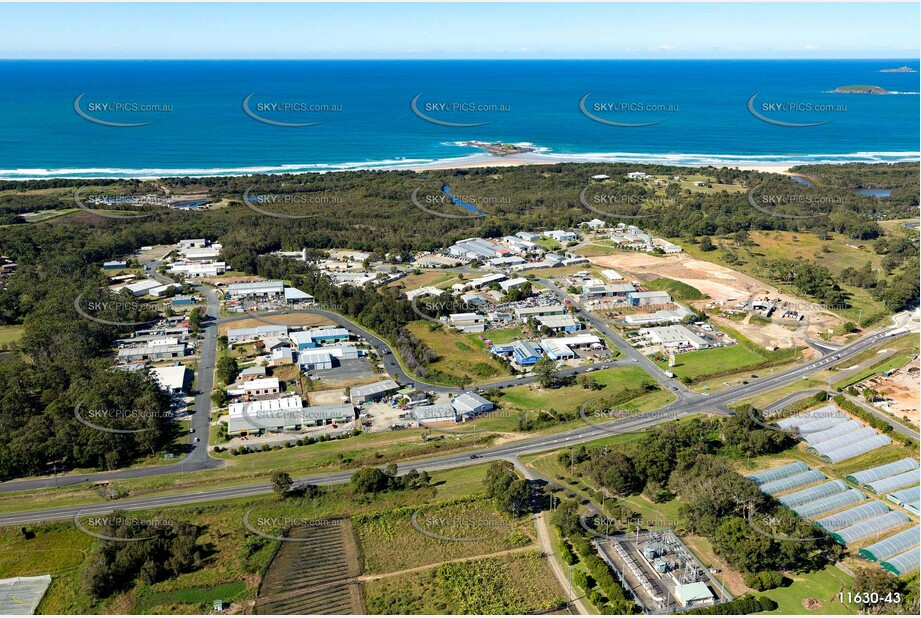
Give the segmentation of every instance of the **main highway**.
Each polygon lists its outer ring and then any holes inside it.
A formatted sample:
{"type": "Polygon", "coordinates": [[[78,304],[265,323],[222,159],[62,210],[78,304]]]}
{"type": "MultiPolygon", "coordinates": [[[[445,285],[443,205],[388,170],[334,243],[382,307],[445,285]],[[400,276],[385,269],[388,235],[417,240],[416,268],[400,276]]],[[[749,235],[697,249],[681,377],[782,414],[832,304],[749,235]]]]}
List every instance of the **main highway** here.
{"type": "MultiPolygon", "coordinates": [[[[805,364],[706,396],[680,397],[673,403],[650,412],[603,423],[586,422],[585,426],[563,432],[526,439],[471,451],[401,462],[401,471],[412,469],[431,472],[521,456],[583,443],[608,435],[636,432],[664,422],[700,413],[728,414],[726,407],[729,403],[762,394],[792,383],[869,349],[891,336],[906,332],[906,328],[887,328],[863,337],[841,348],[832,356],[823,357],[805,364]]],[[[271,484],[258,483],[200,491],[190,490],[175,494],[123,500],[92,505],[28,510],[0,515],[0,525],[16,525],[49,520],[69,519],[78,514],[100,514],[109,512],[116,508],[127,511],[157,509],[168,507],[249,497],[271,493],[271,484]]],[[[329,485],[346,482],[354,471],[339,471],[312,475],[296,479],[297,484],[329,485]]],[[[4,485],[4,491],[28,489],[17,482],[4,485]]],[[[76,482],[84,482],[80,476],[76,482]]]]}

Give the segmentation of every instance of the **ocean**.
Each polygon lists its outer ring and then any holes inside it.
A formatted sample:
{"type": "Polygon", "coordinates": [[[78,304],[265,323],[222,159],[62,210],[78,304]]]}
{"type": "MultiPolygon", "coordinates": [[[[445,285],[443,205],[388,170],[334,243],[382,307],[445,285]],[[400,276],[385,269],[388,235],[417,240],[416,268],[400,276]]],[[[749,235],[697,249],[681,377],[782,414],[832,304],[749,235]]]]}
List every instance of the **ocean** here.
{"type": "Polygon", "coordinates": [[[531,149],[524,160],[618,161],[694,165],[744,165],[858,161],[885,162],[919,159],[919,73],[879,71],[907,65],[918,70],[918,59],[852,61],[35,61],[0,61],[0,178],[193,176],[435,166],[468,163],[490,157],[468,141],[514,143],[531,149]],[[893,94],[839,94],[831,91],[853,83],[878,86],[893,94]]]}

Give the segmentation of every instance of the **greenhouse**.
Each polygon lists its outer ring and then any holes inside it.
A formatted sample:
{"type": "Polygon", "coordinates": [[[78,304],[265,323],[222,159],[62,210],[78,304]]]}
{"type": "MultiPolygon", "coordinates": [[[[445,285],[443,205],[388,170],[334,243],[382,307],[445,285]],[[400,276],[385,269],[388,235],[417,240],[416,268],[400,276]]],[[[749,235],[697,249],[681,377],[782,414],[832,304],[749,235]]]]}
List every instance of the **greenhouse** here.
{"type": "Polygon", "coordinates": [[[760,490],[765,493],[773,496],[798,489],[822,480],[826,478],[824,474],[817,470],[807,470],[809,471],[789,477],[761,485],[760,490]]]}
{"type": "Polygon", "coordinates": [[[918,471],[909,471],[897,475],[881,479],[864,485],[865,488],[877,494],[883,494],[887,493],[916,484],[919,479],[918,471]]]}
{"type": "Polygon", "coordinates": [[[838,463],[882,447],[891,443],[891,439],[881,433],[874,436],[856,444],[853,444],[832,452],[820,455],[821,460],[831,463],[838,463]]]}
{"type": "Polygon", "coordinates": [[[890,510],[886,504],[878,500],[873,501],[820,519],[814,522],[820,527],[828,532],[832,532],[838,530],[846,528],[862,521],[888,513],[890,510]]]}
{"type": "Polygon", "coordinates": [[[812,518],[829,512],[838,510],[858,503],[866,499],[866,495],[862,492],[856,489],[850,489],[842,493],[804,504],[792,509],[796,514],[803,518],[812,518]]]}
{"type": "Polygon", "coordinates": [[[829,430],[843,423],[843,419],[839,418],[819,418],[821,419],[811,420],[796,428],[798,434],[805,435],[820,433],[824,431],[829,430]]]}
{"type": "Polygon", "coordinates": [[[777,468],[771,469],[754,474],[747,477],[758,485],[774,481],[808,471],[810,468],[802,462],[797,461],[777,468]]]}
{"type": "Polygon", "coordinates": [[[841,419],[847,416],[841,412],[833,405],[827,405],[820,408],[778,421],[774,424],[782,428],[789,429],[796,427],[801,427],[807,423],[825,418],[841,419]]]}
{"type": "Polygon", "coordinates": [[[789,508],[793,508],[820,499],[844,492],[850,488],[842,481],[838,480],[833,480],[826,483],[805,489],[789,494],[778,499],[780,503],[789,508]]]}
{"type": "Polygon", "coordinates": [[[856,524],[831,533],[831,536],[844,545],[847,545],[866,538],[873,536],[881,535],[889,531],[902,526],[911,521],[908,517],[900,512],[890,511],[889,513],[868,519],[856,524]]]}
{"type": "Polygon", "coordinates": [[[807,452],[820,455],[831,452],[850,445],[860,442],[877,434],[875,429],[868,427],[862,427],[843,436],[821,442],[814,443],[807,448],[807,452]]]}
{"type": "Polygon", "coordinates": [[[810,444],[817,444],[829,440],[836,439],[862,428],[864,425],[856,420],[851,420],[839,424],[833,428],[801,436],[804,440],[810,444]]]}
{"type": "Polygon", "coordinates": [[[918,503],[921,498],[921,487],[917,486],[912,488],[906,489],[891,493],[886,496],[889,500],[905,508],[913,509],[916,514],[918,507],[918,503]]]}
{"type": "Polygon", "coordinates": [[[915,549],[900,554],[881,563],[881,566],[887,570],[897,575],[904,575],[919,568],[919,562],[921,562],[921,553],[915,549]]]}
{"type": "Polygon", "coordinates": [[[882,540],[867,547],[860,549],[858,554],[870,560],[877,562],[881,562],[904,552],[910,549],[917,548],[921,543],[921,528],[916,526],[882,540]]]}
{"type": "Polygon", "coordinates": [[[898,461],[851,474],[845,478],[849,481],[860,486],[885,478],[913,470],[918,470],[920,466],[918,461],[910,457],[898,461]]]}

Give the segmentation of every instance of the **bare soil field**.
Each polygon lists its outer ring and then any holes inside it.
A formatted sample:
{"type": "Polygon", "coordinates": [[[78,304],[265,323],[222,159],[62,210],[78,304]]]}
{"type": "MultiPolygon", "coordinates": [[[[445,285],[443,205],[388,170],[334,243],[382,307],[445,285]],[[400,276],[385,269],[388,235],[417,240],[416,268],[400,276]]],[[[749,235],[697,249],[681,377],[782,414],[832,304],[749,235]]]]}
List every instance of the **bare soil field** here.
{"type": "Polygon", "coordinates": [[[879,376],[877,389],[885,397],[892,401],[891,412],[899,418],[905,417],[915,424],[919,424],[919,397],[921,397],[921,386],[919,386],[919,376],[921,376],[921,367],[919,367],[919,358],[915,357],[911,362],[888,377],[879,376]]]}
{"type": "Polygon", "coordinates": [[[607,268],[612,268],[624,275],[626,279],[639,281],[662,277],[678,280],[692,286],[711,298],[705,301],[696,301],[689,303],[700,309],[710,302],[722,302],[727,309],[737,302],[744,301],[753,296],[768,296],[796,304],[806,316],[806,326],[789,327],[782,324],[753,324],[747,319],[740,322],[733,321],[730,325],[759,345],[788,347],[795,338],[800,338],[794,345],[803,345],[802,336],[816,337],[844,323],[841,318],[820,308],[810,309],[816,304],[780,291],[773,286],[735,270],[683,254],[660,257],[643,253],[623,252],[610,255],[589,257],[591,263],[607,268]]]}

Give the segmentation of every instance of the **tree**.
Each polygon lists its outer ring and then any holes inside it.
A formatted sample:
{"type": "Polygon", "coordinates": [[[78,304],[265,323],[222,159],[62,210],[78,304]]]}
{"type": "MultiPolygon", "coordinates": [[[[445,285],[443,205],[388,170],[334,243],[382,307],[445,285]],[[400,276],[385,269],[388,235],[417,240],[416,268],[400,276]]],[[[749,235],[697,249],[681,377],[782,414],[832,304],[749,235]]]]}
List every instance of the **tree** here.
{"type": "Polygon", "coordinates": [[[556,382],[556,365],[554,361],[546,357],[541,357],[535,364],[533,368],[533,373],[537,376],[537,380],[541,387],[546,388],[551,388],[556,382]]]}
{"type": "Polygon", "coordinates": [[[701,240],[699,245],[701,250],[706,252],[712,251],[716,248],[712,242],[711,238],[708,236],[704,236],[701,240]]]}
{"type": "Polygon", "coordinates": [[[226,385],[234,382],[240,371],[237,360],[233,357],[225,355],[218,360],[216,370],[216,375],[219,381],[226,385]]]}
{"type": "Polygon", "coordinates": [[[271,476],[271,479],[273,490],[279,498],[283,498],[290,490],[293,484],[293,481],[291,477],[288,473],[281,471],[274,471],[271,476]]]}
{"type": "Polygon", "coordinates": [[[372,468],[362,468],[356,471],[352,476],[350,480],[350,484],[355,491],[362,494],[372,493],[376,493],[387,489],[389,477],[380,469],[371,467],[372,468]]]}

